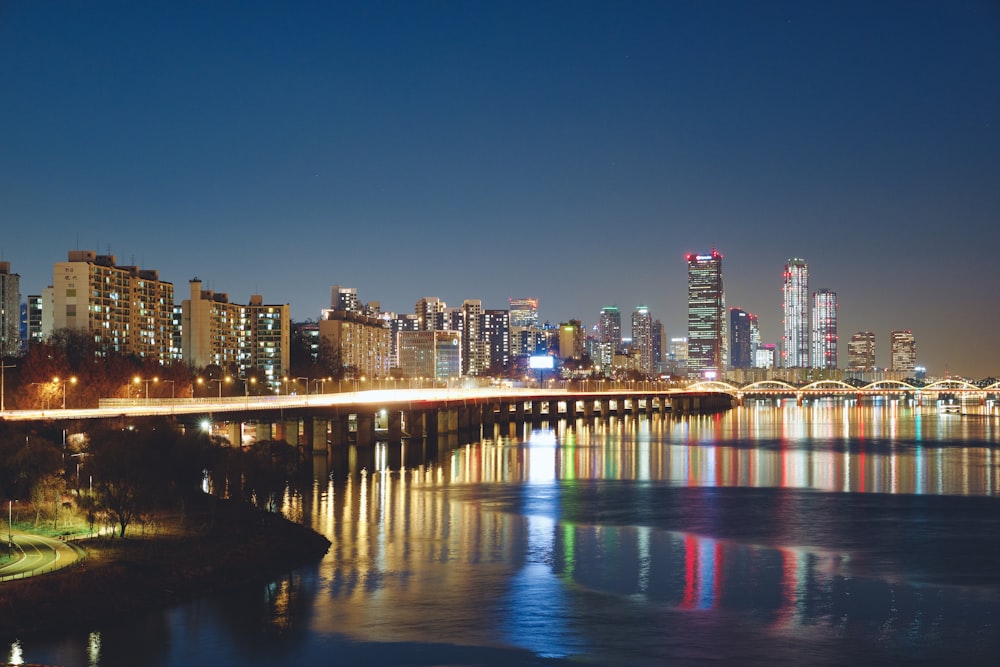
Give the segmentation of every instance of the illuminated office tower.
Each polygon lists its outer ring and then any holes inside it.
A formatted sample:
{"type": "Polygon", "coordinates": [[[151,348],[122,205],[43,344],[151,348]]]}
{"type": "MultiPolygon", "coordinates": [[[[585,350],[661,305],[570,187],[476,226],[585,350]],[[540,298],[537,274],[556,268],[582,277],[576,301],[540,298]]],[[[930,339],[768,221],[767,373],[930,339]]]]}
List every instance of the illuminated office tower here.
{"type": "Polygon", "coordinates": [[[850,370],[863,371],[873,371],[875,368],[875,334],[870,331],[861,331],[853,334],[848,344],[848,366],[850,370]]]}
{"type": "Polygon", "coordinates": [[[622,340],[621,323],[621,316],[617,306],[602,308],[598,325],[598,332],[600,347],[600,365],[610,369],[615,353],[620,349],[622,340]]]}
{"type": "Polygon", "coordinates": [[[751,315],[739,308],[730,308],[729,313],[730,351],[731,367],[735,369],[749,369],[753,364],[751,337],[751,315]]]}
{"type": "Polygon", "coordinates": [[[787,368],[809,367],[809,305],[808,266],[804,259],[792,258],[786,263],[783,275],[783,301],[784,333],[782,341],[783,366],[787,368]]]}
{"type": "Polygon", "coordinates": [[[812,314],[812,367],[824,369],[836,369],[838,364],[837,351],[838,342],[837,323],[837,296],[835,292],[825,289],[821,289],[813,293],[812,314]]]}
{"type": "Polygon", "coordinates": [[[52,287],[46,290],[52,301],[45,301],[43,309],[51,303],[52,319],[48,320],[43,310],[43,322],[52,326],[44,335],[63,328],[87,332],[102,351],[129,354],[163,363],[171,360],[174,296],[174,284],[158,280],[158,271],[141,269],[135,266],[117,266],[114,255],[97,255],[93,250],[69,250],[67,261],[54,264],[52,287]]]}
{"type": "Polygon", "coordinates": [[[399,336],[399,367],[406,378],[433,378],[438,380],[459,377],[461,372],[461,334],[456,331],[400,331],[399,336]]]}
{"type": "Polygon", "coordinates": [[[10,272],[10,263],[3,260],[0,264],[0,356],[5,357],[19,355],[21,350],[21,312],[19,274],[10,272]]]}
{"type": "Polygon", "coordinates": [[[711,254],[688,254],[686,258],[688,265],[688,351],[687,367],[692,375],[713,377],[724,372],[727,360],[727,344],[726,335],[728,327],[722,272],[722,255],[713,249],[711,254]]]}
{"type": "Polygon", "coordinates": [[[631,329],[632,335],[632,348],[639,353],[639,370],[649,376],[654,370],[653,357],[653,325],[648,306],[638,305],[632,315],[631,329]]]}
{"type": "Polygon", "coordinates": [[[894,371],[913,372],[916,364],[916,357],[915,338],[910,330],[898,330],[891,332],[890,336],[891,346],[891,359],[890,370],[894,371]]]}
{"type": "Polygon", "coordinates": [[[559,357],[563,359],[580,359],[584,356],[586,340],[586,332],[580,320],[571,319],[569,322],[560,324],[559,329],[559,357]]]}
{"type": "Polygon", "coordinates": [[[530,328],[538,326],[538,298],[509,298],[510,327],[519,327],[530,328]]]}
{"type": "Polygon", "coordinates": [[[761,346],[761,338],[759,326],[759,320],[758,315],[752,313],[748,313],[750,332],[751,359],[752,361],[751,365],[756,367],[756,352],[761,346]]]}

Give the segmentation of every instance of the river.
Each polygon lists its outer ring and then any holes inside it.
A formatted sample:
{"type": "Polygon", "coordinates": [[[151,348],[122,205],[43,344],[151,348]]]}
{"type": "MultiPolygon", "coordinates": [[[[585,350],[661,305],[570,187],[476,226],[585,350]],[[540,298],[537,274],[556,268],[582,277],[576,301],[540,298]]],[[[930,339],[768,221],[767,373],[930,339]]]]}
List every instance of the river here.
{"type": "Polygon", "coordinates": [[[323,561],[269,581],[79,632],[58,632],[9,645],[7,661],[61,665],[251,666],[344,664],[401,665],[685,665],[994,664],[1000,652],[1000,427],[997,417],[948,415],[894,401],[863,405],[828,400],[797,407],[794,402],[753,404],[718,415],[582,420],[496,430],[476,443],[379,445],[314,457],[312,487],[286,493],[283,511],[326,535],[333,544],[323,561]]]}

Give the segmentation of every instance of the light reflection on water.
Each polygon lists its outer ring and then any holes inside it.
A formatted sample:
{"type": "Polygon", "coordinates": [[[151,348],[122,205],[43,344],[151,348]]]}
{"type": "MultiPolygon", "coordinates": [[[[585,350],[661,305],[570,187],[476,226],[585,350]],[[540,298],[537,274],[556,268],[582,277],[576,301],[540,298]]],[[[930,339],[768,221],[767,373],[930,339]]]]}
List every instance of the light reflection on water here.
{"type": "MultiPolygon", "coordinates": [[[[303,491],[287,490],[282,509],[328,536],[333,546],[321,563],[260,587],[178,608],[164,615],[169,643],[146,656],[148,664],[179,665],[193,656],[218,665],[322,664],[332,655],[358,655],[375,664],[500,664],[581,659],[596,664],[726,663],[741,664],[877,664],[902,660],[990,664],[1000,646],[1000,529],[997,424],[988,419],[936,415],[893,403],[874,405],[749,406],[716,416],[559,422],[539,428],[499,427],[478,443],[435,446],[420,442],[357,448],[314,458],[313,486],[303,491]]],[[[98,639],[104,667],[131,649],[129,635],[148,646],[141,632],[111,629],[98,639]]]]}

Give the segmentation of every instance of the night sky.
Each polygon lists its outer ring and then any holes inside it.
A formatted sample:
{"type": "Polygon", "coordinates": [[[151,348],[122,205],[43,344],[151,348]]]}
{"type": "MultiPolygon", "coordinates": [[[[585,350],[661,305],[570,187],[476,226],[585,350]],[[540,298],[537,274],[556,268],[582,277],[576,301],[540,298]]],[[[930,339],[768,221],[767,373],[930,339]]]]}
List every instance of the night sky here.
{"type": "Polygon", "coordinates": [[[541,320],[595,323],[601,306],[619,305],[625,323],[636,304],[647,304],[672,337],[686,335],[686,252],[722,251],[728,303],[758,314],[766,343],[781,336],[781,272],[789,256],[809,261],[812,291],[826,287],[839,293],[841,366],[852,331],[875,330],[879,364],[887,366],[889,330],[912,329],[919,361],[933,375],[1000,376],[1000,2],[416,2],[0,2],[0,250],[21,278],[22,295],[38,293],[52,281],[52,265],[76,248],[114,254],[119,262],[157,270],[183,300],[191,277],[241,303],[257,292],[268,302],[291,304],[293,319],[317,318],[334,284],[356,287],[362,301],[381,301],[384,310],[411,312],[418,297],[437,296],[453,307],[472,297],[488,308],[506,308],[508,297],[539,297],[541,320]]]}

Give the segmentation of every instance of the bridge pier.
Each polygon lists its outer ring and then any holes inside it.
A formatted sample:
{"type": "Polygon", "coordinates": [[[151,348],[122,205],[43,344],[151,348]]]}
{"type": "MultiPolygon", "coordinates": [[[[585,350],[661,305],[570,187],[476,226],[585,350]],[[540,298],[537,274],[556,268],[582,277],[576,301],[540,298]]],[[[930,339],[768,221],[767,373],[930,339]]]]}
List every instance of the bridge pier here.
{"type": "Polygon", "coordinates": [[[359,446],[371,446],[375,441],[375,418],[373,413],[367,410],[357,414],[357,421],[356,444],[359,446]]]}
{"type": "Polygon", "coordinates": [[[256,441],[270,441],[273,437],[272,433],[273,429],[273,425],[270,422],[258,421],[256,425],[256,441]]]}
{"type": "Polygon", "coordinates": [[[331,447],[340,447],[348,444],[348,434],[349,428],[347,415],[343,414],[338,410],[329,420],[330,426],[330,430],[329,443],[331,447]]]}
{"type": "Polygon", "coordinates": [[[313,452],[326,452],[329,423],[325,417],[313,417],[311,428],[312,435],[311,440],[311,448],[313,452]]]}
{"type": "Polygon", "coordinates": [[[389,410],[387,416],[387,420],[388,440],[391,442],[400,442],[402,439],[402,412],[398,410],[389,410]]]}

